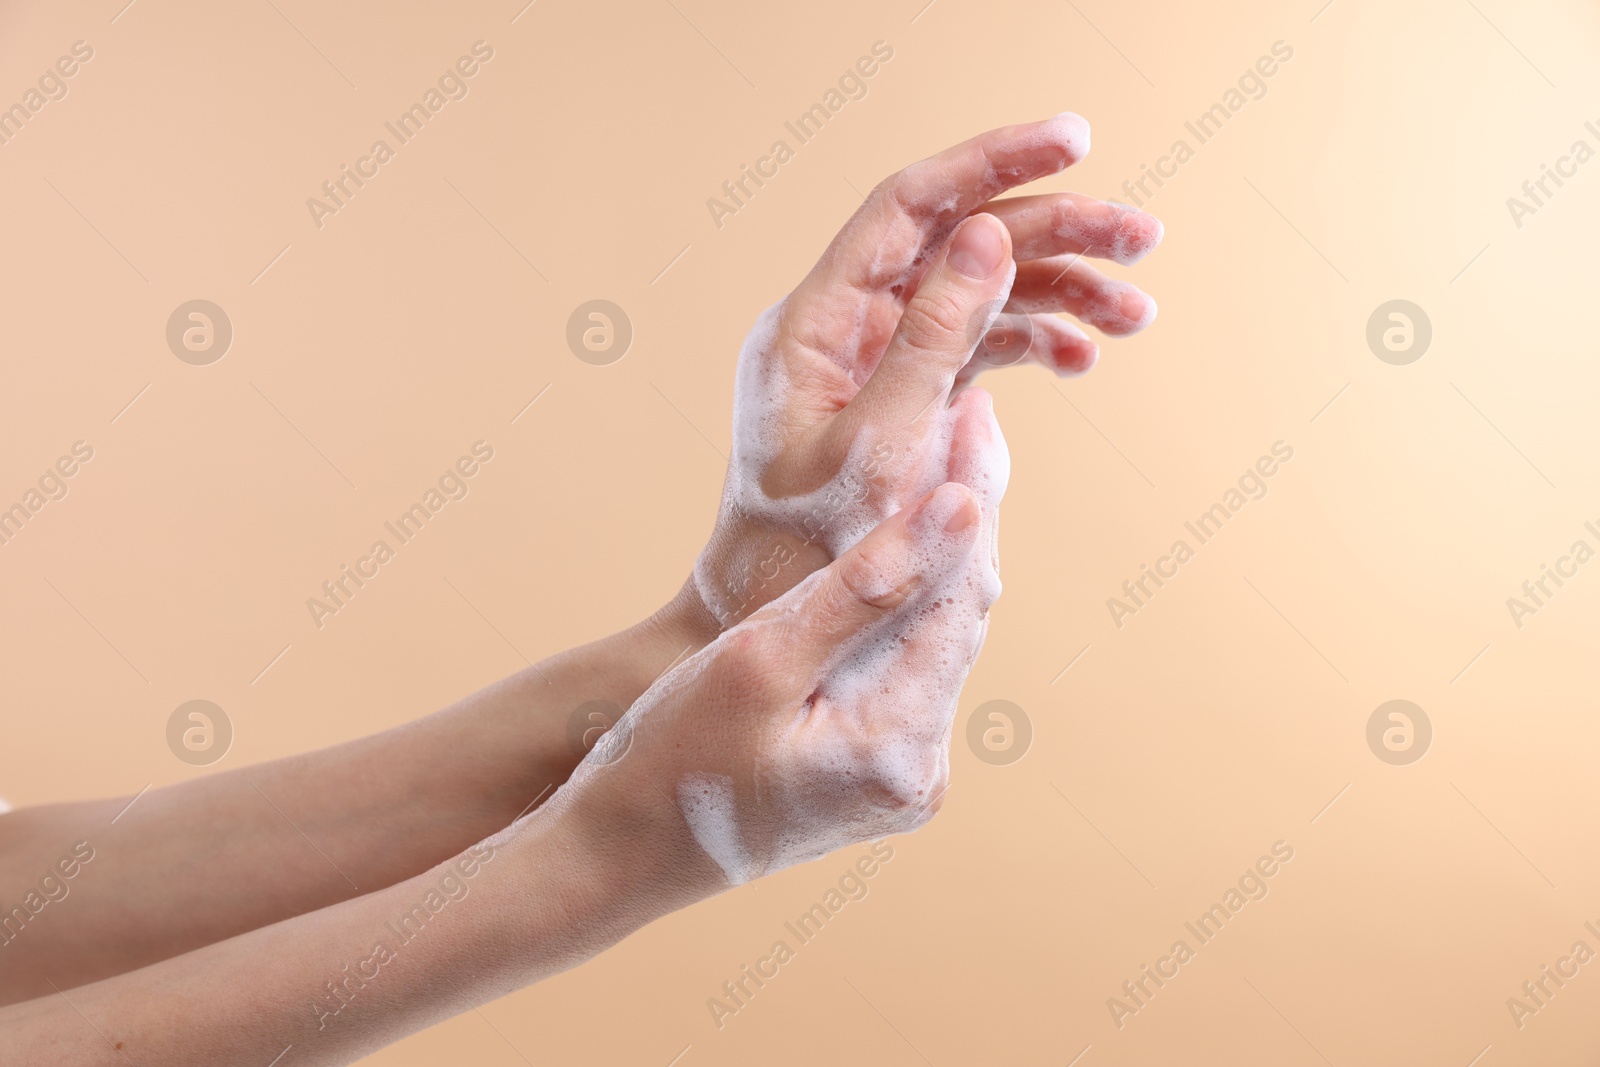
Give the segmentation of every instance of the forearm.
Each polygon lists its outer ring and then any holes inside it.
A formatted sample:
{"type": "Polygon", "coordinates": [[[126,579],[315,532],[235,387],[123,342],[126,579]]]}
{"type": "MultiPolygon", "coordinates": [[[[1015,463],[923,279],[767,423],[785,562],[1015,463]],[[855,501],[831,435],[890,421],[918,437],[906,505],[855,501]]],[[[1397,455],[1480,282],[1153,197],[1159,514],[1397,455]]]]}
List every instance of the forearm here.
{"type": "Polygon", "coordinates": [[[706,896],[713,881],[704,865],[690,870],[678,845],[659,849],[650,842],[679,833],[675,828],[634,826],[627,837],[560,803],[421,875],[379,891],[224,941],[115,978],[0,1010],[0,1064],[163,1064],[272,1063],[288,1047],[294,1064],[345,1064],[409,1034],[583,961],[658,916],[706,896]]]}
{"type": "Polygon", "coordinates": [[[712,636],[682,597],[647,623],[550,659],[481,690],[435,715],[350,743],[151,791],[129,804],[131,797],[25,809],[0,818],[0,1004],[51,993],[44,975],[64,990],[398,883],[507,825],[565,781],[581,755],[568,734],[573,710],[593,700],[626,708],[676,657],[712,636]],[[93,856],[69,880],[55,866],[82,841],[93,856]]]}

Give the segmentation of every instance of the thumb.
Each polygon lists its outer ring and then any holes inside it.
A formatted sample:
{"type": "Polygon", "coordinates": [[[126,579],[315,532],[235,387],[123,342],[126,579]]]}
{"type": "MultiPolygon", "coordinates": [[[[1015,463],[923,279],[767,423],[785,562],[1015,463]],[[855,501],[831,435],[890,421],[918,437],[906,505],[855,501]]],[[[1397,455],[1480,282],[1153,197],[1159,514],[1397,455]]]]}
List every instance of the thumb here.
{"type": "Polygon", "coordinates": [[[1003,306],[1015,273],[1009,232],[994,216],[978,212],[962,222],[952,236],[943,256],[929,269],[903,313],[895,333],[871,377],[834,421],[844,441],[852,440],[865,422],[897,427],[907,425],[948,397],[955,377],[966,364],[989,323],[1003,306]]]}
{"type": "Polygon", "coordinates": [[[785,636],[796,666],[803,672],[819,670],[847,640],[926,592],[941,587],[944,576],[954,574],[971,553],[979,531],[980,508],[970,488],[957,483],[944,483],[908,509],[892,515],[805,585],[794,590],[799,600],[788,612],[789,628],[785,636]]]}

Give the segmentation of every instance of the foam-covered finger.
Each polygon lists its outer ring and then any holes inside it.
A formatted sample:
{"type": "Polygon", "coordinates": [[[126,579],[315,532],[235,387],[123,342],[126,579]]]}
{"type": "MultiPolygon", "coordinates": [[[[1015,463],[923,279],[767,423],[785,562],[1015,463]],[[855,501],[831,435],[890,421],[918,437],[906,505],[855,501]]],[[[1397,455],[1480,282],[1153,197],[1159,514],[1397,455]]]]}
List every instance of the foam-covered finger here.
{"type": "Polygon", "coordinates": [[[967,364],[957,374],[953,391],[963,390],[983,372],[1013,365],[1036,364],[1044,366],[1063,378],[1082,375],[1092,368],[1098,359],[1099,347],[1079,326],[1053,315],[1028,315],[1004,313],[999,316],[980,340],[967,364]]]}
{"type": "Polygon", "coordinates": [[[1082,159],[1089,149],[1089,125],[1083,118],[1068,111],[1046,120],[992,130],[912,165],[880,183],[838,235],[794,295],[801,299],[835,299],[842,287],[864,300],[882,292],[904,299],[910,295],[911,280],[937,251],[950,232],[970,213],[1004,191],[1060,171],[1082,159]]]}
{"type": "Polygon", "coordinates": [[[949,449],[945,467],[945,476],[949,481],[965,485],[974,492],[986,514],[993,513],[1002,499],[1008,482],[1010,466],[1008,449],[994,412],[992,396],[984,389],[972,388],[962,392],[951,404],[949,449]]]}
{"type": "Polygon", "coordinates": [[[841,644],[903,606],[923,590],[938,587],[943,577],[969,555],[978,532],[980,509],[973,492],[965,486],[947,483],[936,488],[907,510],[892,515],[822,571],[794,591],[800,603],[785,606],[789,613],[789,645],[797,664],[815,671],[831,660],[841,644]]]}
{"type": "Polygon", "coordinates": [[[1010,469],[1009,451],[994,411],[992,395],[980,388],[970,388],[959,394],[951,404],[949,442],[945,470],[947,479],[970,487],[979,501],[986,521],[984,536],[989,567],[977,569],[969,589],[977,611],[984,614],[1000,594],[998,544],[999,505],[1008,485],[1010,469]]]}
{"type": "Polygon", "coordinates": [[[1000,219],[1011,233],[1015,258],[1020,262],[1068,254],[1080,254],[1128,265],[1138,262],[1158,245],[1165,231],[1157,217],[1122,204],[1102,201],[1074,193],[1057,193],[993,200],[982,209],[1000,219]]]}
{"type": "Polygon", "coordinates": [[[1104,275],[1076,255],[1020,262],[1005,311],[1026,314],[1068,313],[1112,336],[1128,335],[1143,329],[1153,321],[1157,312],[1156,301],[1136,286],[1104,275]]]}

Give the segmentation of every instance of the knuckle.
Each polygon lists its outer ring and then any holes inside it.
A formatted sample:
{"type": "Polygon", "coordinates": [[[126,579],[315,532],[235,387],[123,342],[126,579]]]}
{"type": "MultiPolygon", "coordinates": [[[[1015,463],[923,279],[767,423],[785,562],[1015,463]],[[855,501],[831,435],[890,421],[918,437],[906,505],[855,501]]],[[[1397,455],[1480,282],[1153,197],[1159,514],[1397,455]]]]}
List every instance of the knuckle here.
{"type": "Polygon", "coordinates": [[[920,349],[940,351],[957,347],[966,348],[975,309],[960,294],[938,285],[919,290],[908,305],[901,321],[901,330],[907,342],[920,349]]]}
{"type": "Polygon", "coordinates": [[[873,785],[881,809],[887,819],[900,829],[907,830],[915,829],[928,821],[941,805],[948,782],[948,763],[938,746],[924,746],[917,752],[910,765],[897,773],[874,775],[873,785]]]}
{"type": "Polygon", "coordinates": [[[763,687],[772,674],[775,641],[769,627],[746,625],[728,633],[721,639],[722,647],[713,665],[722,688],[753,691],[763,687]]]}
{"type": "Polygon", "coordinates": [[[1087,208],[1072,199],[1061,199],[1050,205],[1049,220],[1051,233],[1084,241],[1103,239],[1108,229],[1103,213],[1093,208],[1087,208]]]}
{"type": "Polygon", "coordinates": [[[964,214],[958,200],[949,197],[948,186],[951,171],[962,169],[957,161],[941,160],[936,157],[914,163],[881,182],[874,191],[891,213],[922,223],[933,222],[946,222],[964,214]]]}
{"type": "Polygon", "coordinates": [[[891,209],[909,215],[918,214],[924,194],[923,183],[919,178],[919,168],[914,164],[882,180],[873,193],[891,209]]]}

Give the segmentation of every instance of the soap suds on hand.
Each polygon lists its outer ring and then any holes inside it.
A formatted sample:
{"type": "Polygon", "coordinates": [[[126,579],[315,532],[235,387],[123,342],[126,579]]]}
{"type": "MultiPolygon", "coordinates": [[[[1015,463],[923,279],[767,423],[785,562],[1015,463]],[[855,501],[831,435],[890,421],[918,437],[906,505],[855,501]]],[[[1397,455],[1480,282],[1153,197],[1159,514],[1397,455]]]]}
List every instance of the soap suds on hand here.
{"type": "MultiPolygon", "coordinates": [[[[822,670],[814,699],[789,720],[771,723],[755,764],[752,806],[741,810],[731,778],[702,772],[689,773],[678,785],[678,802],[696,840],[734,884],[827,854],[850,843],[914,829],[930,817],[948,773],[948,747],[960,689],[986,633],[988,609],[998,595],[997,510],[1009,477],[1009,455],[986,392],[970,390],[926,413],[923,440],[908,449],[915,432],[901,426],[892,447],[887,431],[867,429],[856,439],[838,475],[809,493],[773,499],[761,490],[761,476],[782,448],[788,378],[778,359],[768,357],[781,304],[764,313],[742,351],[736,383],[735,440],[722,505],[725,510],[800,532],[819,514],[828,517],[817,538],[836,559],[888,517],[948,481],[969,486],[981,509],[977,542],[937,536],[964,498],[958,493],[936,494],[911,554],[923,581],[911,598],[838,648],[822,670]]],[[[818,570],[769,607],[763,620],[795,611],[824,573],[818,570]]],[[[703,565],[695,573],[705,602],[726,619],[734,613],[703,565]]]]}
{"type": "Polygon", "coordinates": [[[697,843],[716,862],[732,885],[740,885],[759,875],[743,842],[735,815],[734,782],[729,776],[694,772],[678,784],[678,804],[697,843]]]}

